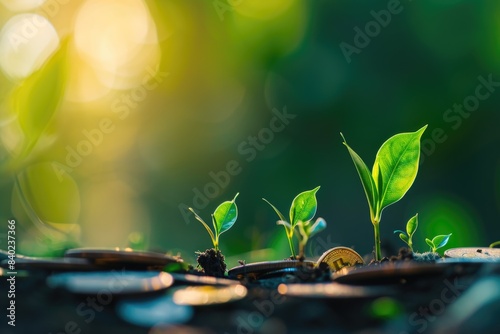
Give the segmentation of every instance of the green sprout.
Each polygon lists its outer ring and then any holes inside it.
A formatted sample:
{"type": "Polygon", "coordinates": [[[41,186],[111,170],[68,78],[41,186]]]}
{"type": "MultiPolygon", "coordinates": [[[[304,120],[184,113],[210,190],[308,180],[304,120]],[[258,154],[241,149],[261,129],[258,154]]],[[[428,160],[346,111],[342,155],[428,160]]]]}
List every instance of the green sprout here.
{"type": "Polygon", "coordinates": [[[343,143],[347,148],[356,168],[364,189],[369,206],[371,221],[374,227],[375,245],[375,260],[380,262],[381,258],[380,235],[379,225],[384,208],[400,200],[410,188],[416,177],[419,165],[420,151],[420,139],[427,126],[427,125],[415,132],[396,134],[383,143],[376,155],[375,161],[371,173],[364,162],[354,150],[350,148],[341,132],[343,143]]]}
{"type": "Polygon", "coordinates": [[[411,218],[410,219],[407,223],[406,228],[406,233],[400,230],[395,230],[394,233],[399,233],[399,235],[400,239],[408,245],[409,249],[413,252],[413,248],[412,237],[417,229],[418,225],[418,214],[417,214],[411,218]]]}
{"type": "Polygon", "coordinates": [[[310,221],[304,222],[300,221],[297,223],[301,237],[299,240],[299,257],[304,257],[305,247],[309,239],[319,232],[326,228],[326,222],[323,218],[319,217],[313,224],[311,220],[310,221]]]}
{"type": "Polygon", "coordinates": [[[448,242],[452,234],[451,233],[447,235],[440,235],[436,236],[431,240],[427,238],[425,239],[426,243],[430,246],[432,252],[435,253],[437,250],[438,249],[445,246],[448,242]]]}
{"type": "Polygon", "coordinates": [[[326,223],[322,218],[318,218],[315,223],[310,222],[316,214],[317,206],[316,192],[319,190],[320,186],[319,186],[311,190],[302,192],[295,197],[291,205],[289,215],[290,218],[288,222],[283,214],[272,204],[267,200],[263,198],[263,200],[271,206],[279,217],[277,224],[284,226],[291,251],[292,257],[295,258],[296,256],[293,244],[293,238],[295,229],[298,225],[300,234],[299,239],[299,252],[300,256],[304,256],[304,249],[308,239],[326,227],[326,223]]]}
{"type": "Polygon", "coordinates": [[[500,241],[495,241],[497,242],[492,242],[494,243],[490,244],[489,248],[493,248],[500,245],[500,241]]]}
{"type": "Polygon", "coordinates": [[[219,205],[211,216],[212,217],[212,221],[214,228],[213,232],[208,225],[191,207],[187,208],[194,214],[196,219],[204,226],[210,236],[215,250],[219,250],[219,239],[220,235],[228,230],[233,226],[237,219],[238,214],[238,210],[235,201],[239,193],[237,193],[232,201],[226,201],[219,205]]]}

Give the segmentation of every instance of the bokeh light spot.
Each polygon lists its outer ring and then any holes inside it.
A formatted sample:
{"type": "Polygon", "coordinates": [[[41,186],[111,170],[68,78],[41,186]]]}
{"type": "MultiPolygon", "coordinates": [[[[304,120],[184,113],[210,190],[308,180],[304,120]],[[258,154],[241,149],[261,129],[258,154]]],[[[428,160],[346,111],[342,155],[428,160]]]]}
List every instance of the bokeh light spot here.
{"type": "Polygon", "coordinates": [[[6,23],[0,33],[0,68],[10,77],[14,79],[22,79],[27,77],[40,68],[56,49],[59,45],[59,38],[57,33],[52,25],[45,17],[35,14],[21,14],[13,17],[6,23]]]}

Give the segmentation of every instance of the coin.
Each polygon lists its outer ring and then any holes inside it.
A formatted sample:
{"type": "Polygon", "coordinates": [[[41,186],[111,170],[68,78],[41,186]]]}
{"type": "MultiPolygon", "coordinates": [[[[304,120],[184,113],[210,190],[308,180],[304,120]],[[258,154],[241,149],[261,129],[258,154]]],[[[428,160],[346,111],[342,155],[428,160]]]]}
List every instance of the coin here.
{"type": "Polygon", "coordinates": [[[164,294],[153,298],[142,299],[133,298],[122,300],[117,303],[116,310],[117,314],[124,320],[137,326],[150,328],[154,326],[166,326],[182,324],[187,322],[193,317],[194,313],[193,307],[185,305],[179,305],[174,303],[170,294],[164,294]]]}
{"type": "Polygon", "coordinates": [[[118,248],[112,249],[86,248],[78,248],[67,250],[64,257],[81,258],[88,259],[97,265],[108,268],[144,269],[156,269],[161,270],[165,265],[173,263],[179,263],[183,261],[180,258],[166,255],[167,254],[143,251],[135,251],[129,248],[122,249],[118,248]]]}
{"type": "Polygon", "coordinates": [[[457,258],[476,259],[480,261],[500,261],[500,248],[475,247],[465,247],[461,248],[455,248],[449,249],[444,252],[445,257],[450,258],[457,258]]]}
{"type": "Polygon", "coordinates": [[[239,281],[231,279],[214,277],[212,276],[201,276],[190,274],[174,273],[170,273],[174,279],[175,283],[178,284],[202,285],[228,285],[239,284],[239,281]]]}
{"type": "MultiPolygon", "coordinates": [[[[55,258],[33,257],[29,257],[23,256],[16,259],[15,265],[16,269],[27,270],[34,270],[57,271],[77,271],[94,270],[98,268],[90,262],[90,261],[86,259],[74,258],[55,258]]],[[[7,268],[8,260],[4,260],[1,264],[2,267],[7,268]]]]}
{"type": "Polygon", "coordinates": [[[299,284],[281,284],[277,287],[279,293],[286,296],[308,298],[326,298],[330,299],[357,298],[364,298],[371,297],[386,296],[392,292],[392,289],[388,289],[381,287],[369,287],[353,286],[337,283],[332,283],[299,284]]]}
{"type": "Polygon", "coordinates": [[[245,297],[248,292],[246,287],[240,284],[228,286],[192,286],[176,290],[173,295],[173,302],[179,305],[202,306],[222,304],[239,300],[245,297]]]}
{"type": "Polygon", "coordinates": [[[241,279],[246,277],[252,279],[257,279],[262,275],[268,273],[288,268],[306,268],[311,269],[314,267],[315,263],[311,261],[285,260],[281,261],[273,261],[259,262],[247,264],[235,267],[229,270],[228,273],[229,277],[235,277],[241,279]]]}
{"type": "Polygon", "coordinates": [[[123,295],[153,293],[164,290],[172,286],[174,279],[170,274],[163,272],[139,271],[114,270],[102,272],[60,273],[51,275],[47,279],[47,284],[53,288],[63,288],[75,294],[95,294],[106,295],[110,297],[113,295],[123,295]]]}
{"type": "Polygon", "coordinates": [[[344,247],[336,247],[327,251],[321,255],[317,262],[318,267],[322,262],[328,265],[332,271],[337,271],[345,267],[349,266],[354,266],[358,264],[364,264],[363,258],[356,252],[350,248],[344,247]]]}

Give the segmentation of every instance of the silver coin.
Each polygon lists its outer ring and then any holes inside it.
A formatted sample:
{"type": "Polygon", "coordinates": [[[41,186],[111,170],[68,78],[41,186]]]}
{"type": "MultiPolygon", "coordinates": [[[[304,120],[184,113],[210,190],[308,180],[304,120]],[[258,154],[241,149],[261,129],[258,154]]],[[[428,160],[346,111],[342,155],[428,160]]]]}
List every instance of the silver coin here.
{"type": "Polygon", "coordinates": [[[117,314],[124,320],[134,325],[149,328],[156,326],[165,326],[182,324],[187,322],[193,317],[194,311],[192,307],[187,305],[179,305],[174,303],[171,295],[162,295],[155,298],[136,300],[138,299],[130,299],[119,301],[116,307],[117,314]]]}
{"type": "Polygon", "coordinates": [[[337,283],[332,283],[299,284],[280,284],[278,287],[278,292],[283,295],[287,296],[307,298],[342,299],[362,298],[386,296],[394,292],[393,290],[382,287],[368,287],[354,286],[337,283]]]}
{"type": "Polygon", "coordinates": [[[475,247],[465,247],[461,248],[455,248],[449,249],[444,252],[445,257],[451,258],[455,258],[476,259],[486,261],[500,261],[500,248],[475,247]]]}
{"type": "Polygon", "coordinates": [[[177,263],[181,263],[182,259],[164,254],[144,251],[135,251],[129,248],[122,249],[118,248],[110,249],[88,248],[79,248],[67,250],[64,257],[79,258],[84,258],[89,260],[93,263],[100,266],[108,268],[123,268],[140,269],[138,268],[161,269],[168,264],[177,263]]]}
{"type": "Polygon", "coordinates": [[[231,277],[235,277],[239,279],[246,277],[255,279],[265,274],[275,272],[283,269],[292,268],[303,268],[312,269],[315,265],[315,263],[311,261],[285,260],[281,261],[271,261],[252,263],[239,266],[233,268],[228,271],[228,275],[231,277]]]}
{"type": "Polygon", "coordinates": [[[113,295],[118,295],[141,294],[152,293],[164,290],[172,286],[174,281],[173,277],[170,274],[163,272],[139,271],[111,270],[113,271],[99,272],[65,273],[53,274],[47,278],[47,284],[53,288],[63,288],[75,294],[89,294],[106,295],[108,299],[113,295]]]}
{"type": "Polygon", "coordinates": [[[192,286],[176,290],[173,294],[173,302],[179,305],[204,306],[228,303],[243,299],[247,294],[248,292],[246,287],[240,284],[225,286],[192,286]]]}
{"type": "MultiPolygon", "coordinates": [[[[27,257],[23,256],[15,259],[15,268],[22,270],[66,271],[79,271],[96,270],[98,267],[92,264],[89,260],[85,259],[73,258],[55,258],[33,257],[27,257]]],[[[3,260],[1,266],[7,268],[8,263],[7,260],[3,260]]]]}

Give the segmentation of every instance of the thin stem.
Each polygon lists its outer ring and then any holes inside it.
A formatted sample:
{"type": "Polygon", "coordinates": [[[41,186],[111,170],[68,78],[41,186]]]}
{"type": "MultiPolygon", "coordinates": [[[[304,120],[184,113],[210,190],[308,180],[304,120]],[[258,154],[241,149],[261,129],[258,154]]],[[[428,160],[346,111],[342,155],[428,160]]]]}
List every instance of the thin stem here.
{"type": "Polygon", "coordinates": [[[285,226],[286,233],[290,248],[292,255],[293,258],[297,257],[296,256],[293,244],[293,229],[289,229],[289,228],[285,226]]]}
{"type": "Polygon", "coordinates": [[[381,245],[380,239],[379,224],[378,222],[374,222],[373,224],[374,228],[375,244],[375,259],[376,261],[380,261],[382,257],[381,256],[381,249],[380,245],[381,245]]]}
{"type": "Polygon", "coordinates": [[[492,248],[493,248],[500,245],[500,241],[495,241],[497,242],[493,242],[492,245],[491,243],[489,247],[492,248]]]}

